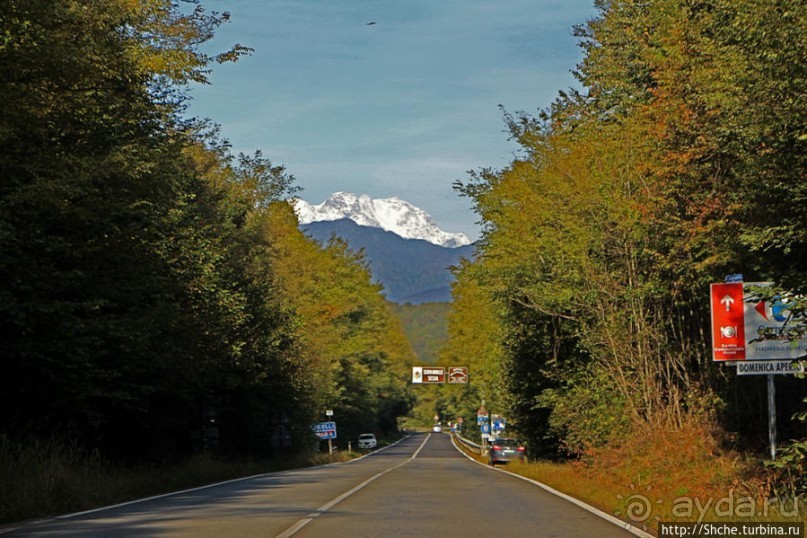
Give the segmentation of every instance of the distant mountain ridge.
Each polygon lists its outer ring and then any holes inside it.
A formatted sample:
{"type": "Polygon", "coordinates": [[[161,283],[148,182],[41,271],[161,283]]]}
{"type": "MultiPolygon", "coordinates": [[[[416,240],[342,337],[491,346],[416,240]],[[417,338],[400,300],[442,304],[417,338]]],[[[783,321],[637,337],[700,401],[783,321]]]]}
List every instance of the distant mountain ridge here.
{"type": "Polygon", "coordinates": [[[334,235],[345,240],[351,249],[356,251],[364,249],[374,280],[382,284],[388,301],[403,304],[420,304],[430,302],[448,302],[452,300],[451,287],[454,277],[448,268],[459,264],[462,258],[471,258],[475,250],[473,244],[454,248],[448,248],[420,239],[406,239],[394,233],[376,227],[362,226],[347,218],[337,220],[303,223],[299,226],[307,235],[324,244],[334,235]]]}
{"type": "Polygon", "coordinates": [[[313,222],[332,221],[348,219],[361,226],[372,227],[392,232],[405,239],[421,239],[440,246],[451,248],[465,246],[472,243],[464,233],[452,233],[441,230],[431,216],[423,210],[397,197],[382,199],[373,199],[366,195],[357,195],[350,193],[338,192],[331,195],[322,204],[314,205],[300,199],[294,199],[293,205],[300,224],[306,225],[313,222]]]}

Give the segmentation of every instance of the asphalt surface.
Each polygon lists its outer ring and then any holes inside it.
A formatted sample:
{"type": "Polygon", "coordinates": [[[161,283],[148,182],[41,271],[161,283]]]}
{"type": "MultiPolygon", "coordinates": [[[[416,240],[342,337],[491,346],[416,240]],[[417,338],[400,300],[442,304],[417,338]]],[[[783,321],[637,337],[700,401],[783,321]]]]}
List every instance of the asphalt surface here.
{"type": "Polygon", "coordinates": [[[119,538],[148,537],[380,537],[412,536],[425,537],[620,537],[631,536],[627,531],[530,483],[472,462],[456,450],[447,434],[415,434],[390,447],[349,463],[281,472],[99,510],[30,523],[14,529],[0,530],[0,537],[119,538]]]}

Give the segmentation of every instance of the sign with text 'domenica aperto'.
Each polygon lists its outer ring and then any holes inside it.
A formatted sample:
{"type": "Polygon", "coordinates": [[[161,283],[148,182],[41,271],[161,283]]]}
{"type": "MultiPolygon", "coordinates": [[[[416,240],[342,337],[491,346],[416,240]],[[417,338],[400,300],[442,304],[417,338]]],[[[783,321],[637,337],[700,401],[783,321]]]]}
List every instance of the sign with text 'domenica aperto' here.
{"type": "MultiPolygon", "coordinates": [[[[766,300],[754,295],[753,288],[769,287],[771,283],[753,283],[733,282],[711,285],[711,298],[713,357],[714,361],[759,361],[792,360],[807,355],[807,319],[790,311],[787,300],[777,298],[766,300]]],[[[792,373],[787,370],[780,373],[792,373]]]]}
{"type": "Polygon", "coordinates": [[[737,371],[737,375],[743,376],[748,375],[792,375],[805,373],[805,365],[797,361],[783,360],[775,361],[742,361],[736,362],[737,371]]]}
{"type": "Polygon", "coordinates": [[[412,370],[412,383],[418,384],[441,383],[445,382],[445,367],[429,366],[415,366],[412,370]]]}

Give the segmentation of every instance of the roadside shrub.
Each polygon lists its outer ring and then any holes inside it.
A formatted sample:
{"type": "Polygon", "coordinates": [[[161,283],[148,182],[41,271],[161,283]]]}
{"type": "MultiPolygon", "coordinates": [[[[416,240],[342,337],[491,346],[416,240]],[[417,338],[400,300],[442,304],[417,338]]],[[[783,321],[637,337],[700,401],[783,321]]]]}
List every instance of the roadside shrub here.
{"type": "Polygon", "coordinates": [[[72,444],[53,439],[44,441],[38,440],[15,441],[4,435],[0,435],[0,521],[11,521],[80,509],[85,503],[96,501],[97,489],[91,486],[109,472],[97,453],[89,453],[72,444]]]}
{"type": "MultiPolygon", "coordinates": [[[[781,498],[798,499],[802,496],[807,496],[807,439],[793,440],[787,445],[778,451],[776,460],[766,462],[766,466],[769,471],[769,481],[770,495],[781,498]]],[[[793,416],[794,420],[807,423],[807,410],[793,416]]],[[[807,398],[803,401],[807,404],[807,398]]]]}
{"type": "Polygon", "coordinates": [[[75,445],[56,439],[46,441],[36,440],[15,440],[0,434],[0,523],[5,523],[84,510],[242,477],[251,476],[284,469],[303,467],[348,459],[349,455],[341,452],[334,456],[300,453],[293,457],[280,460],[227,460],[203,452],[177,463],[128,467],[116,466],[102,459],[98,453],[79,449],[75,445]]]}

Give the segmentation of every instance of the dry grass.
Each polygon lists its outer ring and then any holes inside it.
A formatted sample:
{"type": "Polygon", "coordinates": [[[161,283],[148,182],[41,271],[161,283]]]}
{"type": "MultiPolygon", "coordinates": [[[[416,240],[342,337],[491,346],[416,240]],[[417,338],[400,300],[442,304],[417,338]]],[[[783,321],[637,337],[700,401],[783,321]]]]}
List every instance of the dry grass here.
{"type": "Polygon", "coordinates": [[[111,465],[98,456],[57,441],[48,442],[32,441],[22,443],[0,436],[0,523],[5,523],[84,510],[237,478],[281,470],[348,460],[358,455],[343,451],[335,452],[333,456],[326,454],[305,454],[280,461],[242,461],[222,460],[202,453],[177,464],[128,468],[111,465]]]}
{"type": "Polygon", "coordinates": [[[537,462],[509,465],[508,470],[534,479],[638,526],[655,531],[659,522],[714,521],[750,522],[765,521],[805,521],[805,500],[796,510],[790,499],[783,501],[768,499],[764,472],[758,460],[721,448],[721,444],[708,428],[693,426],[676,430],[640,432],[630,437],[620,445],[592,451],[583,460],[567,463],[537,462]]]}

